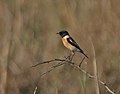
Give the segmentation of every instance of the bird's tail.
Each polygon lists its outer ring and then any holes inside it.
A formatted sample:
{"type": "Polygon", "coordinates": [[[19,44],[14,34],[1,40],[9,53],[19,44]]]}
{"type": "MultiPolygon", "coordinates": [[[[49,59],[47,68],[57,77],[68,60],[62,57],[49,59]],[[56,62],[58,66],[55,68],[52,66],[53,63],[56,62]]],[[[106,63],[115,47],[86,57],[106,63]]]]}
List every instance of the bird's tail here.
{"type": "Polygon", "coordinates": [[[83,55],[88,58],[88,57],[83,51],[82,53],[83,55]]]}
{"type": "Polygon", "coordinates": [[[87,59],[89,57],[82,51],[84,50],[79,50],[79,52],[83,54],[87,59]]]}

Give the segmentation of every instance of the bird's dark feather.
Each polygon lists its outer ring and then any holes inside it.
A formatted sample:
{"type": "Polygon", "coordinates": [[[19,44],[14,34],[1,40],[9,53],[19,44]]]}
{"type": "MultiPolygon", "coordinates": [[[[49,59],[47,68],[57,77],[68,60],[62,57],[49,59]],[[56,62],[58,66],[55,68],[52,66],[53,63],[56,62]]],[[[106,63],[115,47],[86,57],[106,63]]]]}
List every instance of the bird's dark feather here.
{"type": "Polygon", "coordinates": [[[79,46],[74,40],[74,39],[71,38],[73,37],[69,37],[68,39],[67,37],[67,40],[70,44],[74,46],[78,49],[79,49],[80,52],[88,58],[88,57],[79,46]]]}
{"type": "Polygon", "coordinates": [[[68,39],[67,37],[67,41],[72,45],[79,49],[81,51],[82,51],[79,46],[72,38],[73,37],[69,37],[68,39]]]}

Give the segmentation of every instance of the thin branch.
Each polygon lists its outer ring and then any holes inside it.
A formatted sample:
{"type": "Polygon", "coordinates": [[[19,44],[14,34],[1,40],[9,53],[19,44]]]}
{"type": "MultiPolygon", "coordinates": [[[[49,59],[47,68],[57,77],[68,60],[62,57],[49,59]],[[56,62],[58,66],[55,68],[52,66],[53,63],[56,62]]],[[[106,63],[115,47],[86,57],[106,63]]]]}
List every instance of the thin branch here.
{"type": "Polygon", "coordinates": [[[69,62],[71,61],[67,60],[68,56],[67,58],[62,60],[63,59],[55,59],[42,62],[36,64],[31,66],[32,67],[36,67],[36,66],[44,64],[49,63],[56,61],[62,62],[65,61],[69,62]]]}
{"type": "Polygon", "coordinates": [[[52,71],[58,67],[61,67],[59,66],[66,64],[64,63],[59,63],[55,65],[51,67],[52,68],[47,71],[41,74],[40,77],[41,77],[52,71]]]}
{"type": "Polygon", "coordinates": [[[54,60],[56,59],[52,60],[51,60],[39,63],[32,66],[30,67],[35,67],[42,64],[49,63],[57,60],[54,60]]]}
{"type": "Polygon", "coordinates": [[[53,61],[57,61],[61,62],[51,67],[51,69],[40,75],[40,77],[47,74],[48,73],[52,71],[58,67],[65,64],[69,65],[77,69],[86,75],[90,78],[95,79],[97,79],[99,83],[101,83],[106,89],[109,93],[114,94],[115,94],[106,84],[106,83],[102,81],[99,79],[98,79],[94,76],[83,69],[84,68],[78,67],[80,66],[71,61],[66,59],[55,59],[47,61],[34,65],[33,66],[35,67],[41,64],[50,63],[52,63],[53,61]]]}
{"type": "Polygon", "coordinates": [[[84,61],[85,57],[83,57],[83,58],[79,64],[79,66],[80,68],[83,61],[84,61]]]}
{"type": "Polygon", "coordinates": [[[31,67],[35,67],[42,64],[50,63],[56,61],[66,61],[67,59],[70,60],[70,58],[69,58],[71,55],[72,54],[68,55],[69,56],[65,57],[65,60],[58,59],[54,59],[42,62],[36,64],[31,66],[31,67]]]}
{"type": "MultiPolygon", "coordinates": [[[[58,67],[64,65],[66,63],[59,63],[55,65],[51,67],[52,68],[47,71],[41,74],[38,79],[36,83],[36,86],[34,90],[33,94],[36,94],[38,87],[37,85],[40,78],[48,73],[52,71],[58,67]]],[[[49,63],[57,60],[50,60],[49,62],[47,61],[44,63],[43,61],[42,64],[45,64],[46,62],[49,63]]],[[[41,64],[41,63],[39,63],[35,65],[33,66],[35,67],[41,64]]],[[[61,61],[60,59],[59,61],[61,61]]]]}
{"type": "MultiPolygon", "coordinates": [[[[85,71],[85,70],[78,66],[79,65],[73,64],[75,65],[71,65],[76,68],[80,71],[87,75],[88,77],[93,79],[97,79],[96,77],[85,71]]],[[[98,80],[98,82],[102,84],[106,89],[108,91],[112,94],[114,94],[116,93],[112,91],[107,85],[107,84],[99,79],[98,80]]],[[[69,63],[69,65],[70,65],[70,64],[69,63]]]]}

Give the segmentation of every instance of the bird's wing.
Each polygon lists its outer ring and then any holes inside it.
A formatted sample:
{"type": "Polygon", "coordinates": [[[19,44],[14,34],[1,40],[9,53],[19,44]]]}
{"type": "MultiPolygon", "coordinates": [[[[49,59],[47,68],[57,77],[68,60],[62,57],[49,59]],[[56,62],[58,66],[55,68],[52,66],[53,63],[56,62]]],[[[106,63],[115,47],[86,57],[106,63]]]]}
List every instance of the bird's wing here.
{"type": "Polygon", "coordinates": [[[69,37],[68,39],[67,37],[67,40],[70,44],[74,46],[80,50],[81,50],[79,46],[72,38],[73,37],[69,37]]]}
{"type": "Polygon", "coordinates": [[[73,37],[69,37],[68,39],[67,37],[67,41],[72,45],[79,49],[80,52],[88,58],[88,57],[79,46],[72,38],[73,37]]]}

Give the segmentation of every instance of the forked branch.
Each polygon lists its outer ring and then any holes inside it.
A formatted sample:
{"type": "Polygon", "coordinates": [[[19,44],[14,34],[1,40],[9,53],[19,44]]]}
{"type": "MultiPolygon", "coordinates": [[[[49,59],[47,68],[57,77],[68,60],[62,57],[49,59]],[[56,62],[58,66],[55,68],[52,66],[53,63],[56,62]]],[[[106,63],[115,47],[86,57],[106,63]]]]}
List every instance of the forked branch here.
{"type": "MultiPolygon", "coordinates": [[[[40,77],[41,77],[52,71],[58,67],[62,66],[62,65],[66,64],[73,67],[74,68],[78,69],[78,70],[86,75],[90,78],[93,79],[97,79],[99,83],[103,85],[109,93],[114,94],[116,93],[114,92],[109,88],[105,82],[97,78],[91,74],[87,72],[87,71],[80,67],[80,65],[78,65],[72,61],[67,58],[65,59],[55,59],[47,61],[40,63],[37,64],[32,66],[33,67],[35,67],[39,65],[48,63],[59,62],[58,64],[54,65],[47,71],[40,75],[40,77]]],[[[80,62],[82,63],[84,59],[80,62]]]]}

